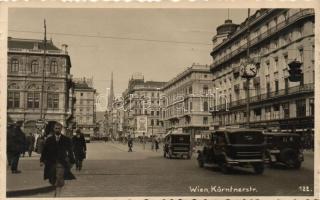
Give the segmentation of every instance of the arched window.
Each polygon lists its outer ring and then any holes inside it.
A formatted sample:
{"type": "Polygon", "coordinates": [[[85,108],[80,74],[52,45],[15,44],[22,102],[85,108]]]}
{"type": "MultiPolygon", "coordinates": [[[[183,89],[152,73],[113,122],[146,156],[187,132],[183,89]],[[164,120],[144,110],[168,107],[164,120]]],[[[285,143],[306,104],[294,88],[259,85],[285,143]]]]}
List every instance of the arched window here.
{"type": "Polygon", "coordinates": [[[206,100],[203,104],[203,109],[204,111],[208,111],[208,102],[206,100]]]}
{"type": "Polygon", "coordinates": [[[39,62],[37,60],[33,60],[35,61],[32,61],[31,66],[31,73],[35,73],[34,74],[39,72],[39,62]]]}
{"type": "Polygon", "coordinates": [[[16,59],[12,59],[11,62],[10,68],[10,72],[18,72],[19,70],[19,61],[16,59]]]}
{"type": "Polygon", "coordinates": [[[58,71],[58,65],[56,61],[52,61],[50,65],[50,72],[54,74],[56,74],[58,71]]]}

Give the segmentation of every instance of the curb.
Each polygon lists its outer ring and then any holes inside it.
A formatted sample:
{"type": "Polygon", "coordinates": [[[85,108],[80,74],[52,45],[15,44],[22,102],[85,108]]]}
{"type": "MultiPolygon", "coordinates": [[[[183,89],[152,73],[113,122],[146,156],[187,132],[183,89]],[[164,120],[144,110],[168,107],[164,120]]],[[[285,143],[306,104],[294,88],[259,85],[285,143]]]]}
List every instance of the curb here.
{"type": "Polygon", "coordinates": [[[6,194],[7,197],[15,197],[24,196],[33,195],[37,193],[46,193],[54,190],[55,188],[54,186],[50,186],[51,185],[47,186],[34,188],[23,189],[19,190],[15,190],[7,191],[6,194]]]}

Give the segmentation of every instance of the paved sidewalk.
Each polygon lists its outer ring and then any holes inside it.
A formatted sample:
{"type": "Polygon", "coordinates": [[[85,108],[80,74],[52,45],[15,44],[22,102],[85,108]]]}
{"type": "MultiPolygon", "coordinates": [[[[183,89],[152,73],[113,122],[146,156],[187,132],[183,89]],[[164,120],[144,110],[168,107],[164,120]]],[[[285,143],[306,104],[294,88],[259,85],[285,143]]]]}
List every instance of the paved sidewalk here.
{"type": "Polygon", "coordinates": [[[19,174],[12,174],[10,169],[8,166],[6,175],[7,185],[6,189],[8,197],[11,197],[25,195],[38,193],[51,191],[53,189],[47,180],[45,181],[43,178],[43,167],[40,167],[40,163],[39,161],[40,155],[35,154],[30,157],[21,157],[19,161],[18,169],[23,172],[19,174]]]}

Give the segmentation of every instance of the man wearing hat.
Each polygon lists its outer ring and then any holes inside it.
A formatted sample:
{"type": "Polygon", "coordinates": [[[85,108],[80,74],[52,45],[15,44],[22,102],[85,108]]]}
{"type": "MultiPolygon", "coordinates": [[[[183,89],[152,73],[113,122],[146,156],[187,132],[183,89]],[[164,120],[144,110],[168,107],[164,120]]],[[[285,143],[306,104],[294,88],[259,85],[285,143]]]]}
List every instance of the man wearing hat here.
{"type": "Polygon", "coordinates": [[[40,160],[40,166],[45,165],[44,172],[44,179],[48,179],[51,184],[56,187],[54,195],[55,197],[60,196],[62,188],[64,185],[64,180],[70,180],[75,179],[74,175],[71,172],[72,165],[75,163],[74,155],[72,149],[72,143],[71,139],[61,134],[62,126],[60,123],[56,122],[53,126],[53,132],[45,141],[42,152],[40,160]]]}
{"type": "Polygon", "coordinates": [[[83,133],[81,133],[80,129],[77,129],[76,131],[76,135],[72,137],[73,151],[75,156],[76,168],[76,169],[80,171],[82,168],[82,162],[86,157],[86,142],[83,133]]]}
{"type": "Polygon", "coordinates": [[[26,139],[25,135],[21,129],[21,127],[23,123],[23,121],[19,121],[12,125],[9,125],[7,131],[7,147],[8,165],[12,166],[11,167],[11,170],[13,174],[21,173],[22,172],[18,169],[19,157],[20,159],[20,154],[24,152],[26,143],[26,139]]]}

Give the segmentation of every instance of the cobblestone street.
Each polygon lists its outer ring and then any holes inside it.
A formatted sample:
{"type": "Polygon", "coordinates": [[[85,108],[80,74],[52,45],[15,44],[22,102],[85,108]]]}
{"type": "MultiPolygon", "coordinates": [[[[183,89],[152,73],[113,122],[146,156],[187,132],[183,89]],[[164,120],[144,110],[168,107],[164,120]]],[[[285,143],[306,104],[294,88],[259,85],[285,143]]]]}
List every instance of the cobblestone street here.
{"type": "MultiPolygon", "coordinates": [[[[157,152],[151,151],[150,145],[147,144],[144,151],[141,144],[134,144],[134,152],[131,153],[127,152],[127,145],[123,144],[107,142],[109,143],[92,143],[88,144],[88,153],[87,158],[84,162],[84,167],[82,171],[74,171],[78,180],[71,181],[67,181],[62,193],[62,197],[86,197],[93,196],[97,197],[108,196],[114,197],[121,196],[190,196],[251,195],[257,196],[266,195],[311,195],[313,192],[303,192],[299,191],[299,186],[308,186],[313,189],[313,166],[312,153],[305,153],[305,161],[300,170],[274,169],[268,167],[263,175],[254,175],[250,169],[246,170],[235,170],[231,175],[226,175],[220,172],[220,170],[213,168],[202,169],[198,167],[195,156],[191,160],[177,159],[165,159],[162,155],[162,149],[157,152]],[[231,192],[220,191],[220,189],[230,187],[252,188],[250,192],[231,192]],[[199,190],[192,192],[190,187],[194,188],[197,186],[204,189],[203,191],[199,190]],[[295,181],[291,182],[293,176],[295,181]],[[207,187],[210,191],[205,191],[207,187]]],[[[28,176],[28,173],[37,173],[37,179],[42,178],[42,171],[39,167],[35,167],[39,162],[36,156],[32,158],[25,158],[21,160],[21,169],[24,173],[13,176],[28,176]]],[[[35,197],[51,197],[53,193],[41,193],[32,195],[35,197]]],[[[12,185],[14,179],[8,180],[8,185],[12,185]]],[[[35,182],[39,182],[44,181],[34,179],[35,182]]]]}

